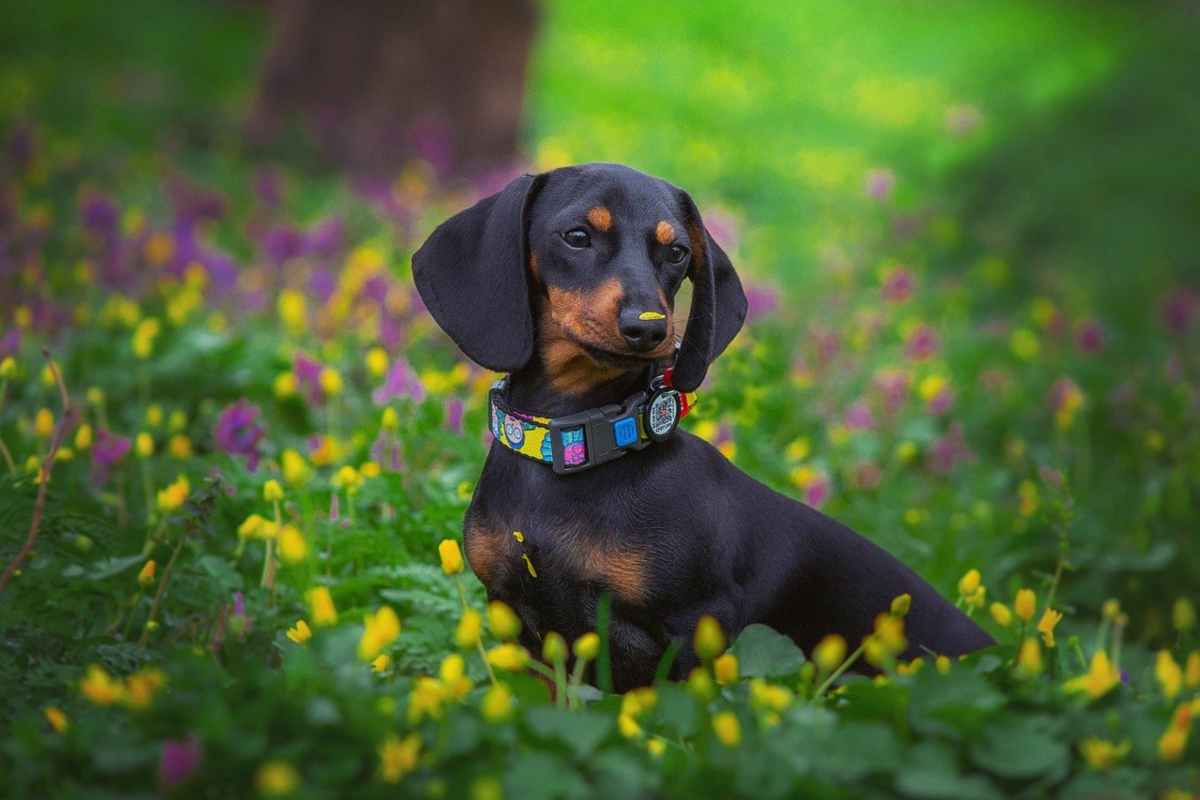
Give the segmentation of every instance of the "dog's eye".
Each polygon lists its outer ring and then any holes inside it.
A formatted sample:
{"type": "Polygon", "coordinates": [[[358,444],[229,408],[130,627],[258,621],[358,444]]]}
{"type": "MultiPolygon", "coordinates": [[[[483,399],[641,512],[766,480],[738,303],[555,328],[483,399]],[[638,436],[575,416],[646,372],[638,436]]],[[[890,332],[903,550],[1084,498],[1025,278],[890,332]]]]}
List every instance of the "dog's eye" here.
{"type": "Polygon", "coordinates": [[[576,249],[580,249],[589,247],[591,243],[589,233],[581,227],[564,232],[561,236],[569,246],[576,249]]]}
{"type": "Polygon", "coordinates": [[[681,245],[676,244],[671,246],[668,252],[669,260],[673,263],[680,263],[688,256],[689,252],[687,248],[681,245]]]}

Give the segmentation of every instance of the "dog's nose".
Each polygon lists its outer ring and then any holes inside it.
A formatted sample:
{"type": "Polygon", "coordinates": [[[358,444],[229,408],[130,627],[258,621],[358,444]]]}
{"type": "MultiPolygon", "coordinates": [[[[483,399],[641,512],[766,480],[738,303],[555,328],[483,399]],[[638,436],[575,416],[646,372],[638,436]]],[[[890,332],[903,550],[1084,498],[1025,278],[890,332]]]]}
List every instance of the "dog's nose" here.
{"type": "Polygon", "coordinates": [[[639,352],[645,352],[655,349],[667,336],[667,318],[661,312],[636,309],[624,309],[620,315],[619,328],[620,332],[632,350],[639,352]]]}

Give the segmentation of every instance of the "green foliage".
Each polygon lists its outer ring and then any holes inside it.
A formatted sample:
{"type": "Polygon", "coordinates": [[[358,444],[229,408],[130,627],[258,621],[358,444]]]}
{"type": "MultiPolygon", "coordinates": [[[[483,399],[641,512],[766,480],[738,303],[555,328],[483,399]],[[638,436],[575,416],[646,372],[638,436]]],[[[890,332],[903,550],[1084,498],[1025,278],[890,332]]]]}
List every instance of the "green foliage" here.
{"type": "Polygon", "coordinates": [[[1200,381],[1194,216],[1196,87],[1179,73],[1196,31],[1194,18],[1175,13],[1140,28],[1119,4],[856,4],[552,3],[530,83],[533,161],[622,159],[693,190],[752,291],[754,319],[714,369],[687,424],[754,476],[849,523],[905,560],[995,634],[998,647],[964,660],[895,661],[883,629],[830,664],[758,624],[688,680],[618,697],[606,692],[607,640],[597,649],[595,689],[568,663],[507,671],[484,660],[497,641],[457,642],[463,609],[484,610],[484,592],[472,575],[438,569],[438,541],[455,540],[483,459],[484,393],[492,377],[464,363],[414,301],[407,260],[426,232],[477,189],[440,186],[417,164],[381,200],[293,162],[253,163],[237,148],[237,120],[262,37],[258,13],[231,6],[17,6],[0,34],[0,131],[10,144],[29,131],[31,156],[0,166],[0,371],[0,438],[14,463],[0,462],[0,552],[6,565],[30,529],[49,440],[38,412],[64,417],[40,350],[48,347],[92,441],[70,429],[49,479],[36,545],[0,598],[0,773],[14,796],[411,796],[1096,797],[1180,797],[1199,788],[1200,642],[1196,625],[1200,432],[1194,422],[1200,381]],[[306,237],[336,215],[346,246],[274,260],[267,231],[306,237]],[[253,469],[220,423],[241,399],[259,410],[261,463],[253,469]],[[100,431],[152,437],[153,455],[126,454],[99,476],[100,431]],[[421,387],[376,403],[384,378],[366,355],[377,345],[421,387]],[[297,385],[298,353],[338,372],[340,391],[297,385]],[[211,189],[224,211],[197,222],[187,204],[211,189]],[[338,621],[323,625],[317,589],[327,590],[338,621]],[[140,356],[134,344],[146,319],[160,324],[140,356]],[[254,191],[267,178],[281,185],[278,206],[254,191]],[[196,262],[151,257],[155,240],[196,262]],[[1047,608],[1066,615],[1052,631],[1037,630],[1047,608]],[[1018,588],[1037,592],[1028,615],[1015,602],[1018,588]],[[871,660],[880,678],[838,671],[871,660]],[[279,506],[263,497],[268,479],[282,483],[279,506]]]}

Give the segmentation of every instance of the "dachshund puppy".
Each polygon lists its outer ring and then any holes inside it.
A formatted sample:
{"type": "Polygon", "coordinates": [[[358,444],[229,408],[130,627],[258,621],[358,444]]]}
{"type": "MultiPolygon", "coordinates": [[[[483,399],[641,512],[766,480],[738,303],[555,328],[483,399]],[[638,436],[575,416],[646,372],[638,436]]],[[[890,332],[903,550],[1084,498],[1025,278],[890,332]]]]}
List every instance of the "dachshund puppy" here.
{"type": "Polygon", "coordinates": [[[911,594],[905,658],[925,654],[960,655],[992,644],[991,638],[915,573],[868,540],[809,506],[775,492],[740,471],[707,442],[674,426],[687,410],[686,399],[742,326],[748,305],[738,277],[687,193],[660,179],[615,164],[586,164],[521,177],[440,225],[412,258],[415,283],[431,315],[470,359],[509,377],[493,390],[489,418],[495,438],[464,522],[467,559],[489,594],[514,608],[523,622],[522,642],[535,654],[545,633],[555,630],[570,640],[596,627],[597,602],[607,592],[612,598],[608,629],[613,687],[619,691],[651,683],[660,661],[674,642],[679,648],[669,676],[680,680],[699,662],[690,644],[699,617],[712,614],[732,640],[749,623],[766,623],[808,651],[827,634],[839,633],[853,646],[872,631],[874,619],[900,594],[911,594]],[[694,285],[687,323],[674,317],[674,299],[685,277],[694,285]]]}

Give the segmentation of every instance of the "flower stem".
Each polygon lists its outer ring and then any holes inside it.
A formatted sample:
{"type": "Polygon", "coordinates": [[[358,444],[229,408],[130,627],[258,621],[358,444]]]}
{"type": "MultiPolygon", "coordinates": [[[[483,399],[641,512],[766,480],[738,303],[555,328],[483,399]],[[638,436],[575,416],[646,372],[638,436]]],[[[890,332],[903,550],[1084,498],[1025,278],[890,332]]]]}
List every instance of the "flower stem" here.
{"type": "Polygon", "coordinates": [[[150,632],[150,625],[154,620],[163,595],[172,573],[173,566],[182,549],[186,536],[181,532],[178,542],[164,570],[153,600],[146,623],[139,641],[139,646],[145,646],[150,632]]]}
{"type": "Polygon", "coordinates": [[[844,674],[849,667],[853,665],[864,652],[865,645],[865,641],[843,661],[817,688],[813,697],[814,701],[822,696],[840,676],[844,674]]]}

